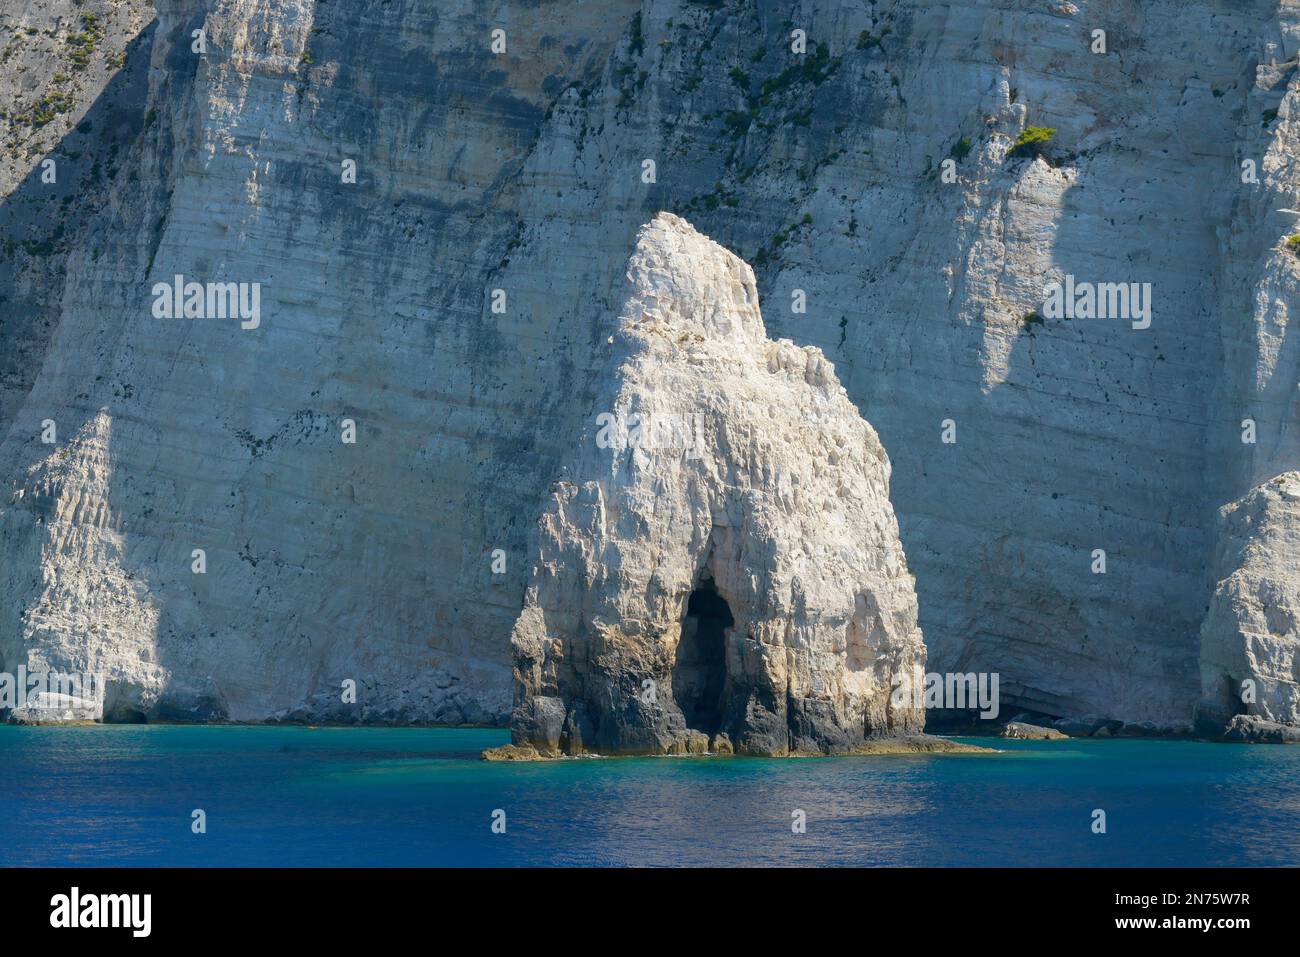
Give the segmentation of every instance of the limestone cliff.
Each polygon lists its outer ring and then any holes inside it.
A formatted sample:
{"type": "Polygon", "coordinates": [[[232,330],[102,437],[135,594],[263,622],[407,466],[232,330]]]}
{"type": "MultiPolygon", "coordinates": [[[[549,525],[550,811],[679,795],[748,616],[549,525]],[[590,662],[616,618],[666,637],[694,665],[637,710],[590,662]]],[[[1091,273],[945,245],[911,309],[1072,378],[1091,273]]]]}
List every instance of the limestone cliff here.
{"type": "Polygon", "coordinates": [[[546,753],[681,753],[710,750],[765,754],[848,751],[871,737],[921,730],[925,715],[915,708],[891,706],[892,684],[925,663],[915,597],[888,495],[889,461],[873,429],[861,419],[820,349],[766,338],[752,269],[678,217],[662,213],[641,230],[627,272],[623,306],[609,326],[604,368],[586,427],[540,522],[532,579],[512,639],[516,686],[513,737],[546,753]]]}
{"type": "Polygon", "coordinates": [[[751,263],[772,335],[820,348],[891,456],[895,505],[933,670],[999,672],[1005,711],[1185,725],[1201,695],[1200,650],[1232,639],[1201,628],[1218,580],[1216,510],[1300,463],[1294,386],[1300,359],[1288,327],[1300,289],[1296,234],[1300,7],[1296,0],[880,0],[876,2],[681,0],[161,0],[156,4],[31,0],[5,6],[5,92],[0,323],[0,664],[104,671],[112,715],[369,720],[502,720],[510,707],[509,639],[528,580],[527,535],[603,381],[605,325],[620,306],[624,266],[638,229],[660,209],[677,211],[751,263]],[[1043,283],[1064,279],[1153,283],[1151,326],[1042,316],[1043,283]],[[150,289],[178,274],[195,281],[261,283],[260,325],[152,316],[150,289]],[[1012,148],[1028,126],[1055,130],[1039,154],[1012,148]],[[339,702],[347,678],[361,683],[355,707],[339,702]],[[58,183],[41,182],[44,158],[58,160],[58,183]]]}
{"type": "Polygon", "coordinates": [[[0,5],[0,141],[0,350],[0,436],[5,435],[41,367],[59,317],[67,256],[108,200],[111,186],[146,122],[145,99],[150,48],[153,40],[153,7],[145,2],[121,3],[110,0],[39,0],[0,5]]]}
{"type": "Polygon", "coordinates": [[[563,408],[578,374],[560,347],[547,376],[524,381],[487,321],[485,282],[517,230],[510,183],[543,119],[558,77],[586,76],[626,25],[614,7],[536,5],[509,15],[510,52],[498,57],[488,47],[497,13],[471,3],[162,2],[147,32],[148,87],[137,100],[137,132],[106,202],[66,254],[66,283],[44,292],[55,316],[0,442],[0,666],[103,673],[107,717],[504,722],[510,702],[508,635],[522,595],[522,531],[535,518],[546,458],[548,408],[563,408]],[[151,290],[178,275],[194,281],[260,284],[259,327],[219,319],[157,318],[151,290]],[[491,572],[496,549],[508,552],[506,574],[491,572]],[[355,702],[343,701],[347,681],[357,683],[355,702]]]}

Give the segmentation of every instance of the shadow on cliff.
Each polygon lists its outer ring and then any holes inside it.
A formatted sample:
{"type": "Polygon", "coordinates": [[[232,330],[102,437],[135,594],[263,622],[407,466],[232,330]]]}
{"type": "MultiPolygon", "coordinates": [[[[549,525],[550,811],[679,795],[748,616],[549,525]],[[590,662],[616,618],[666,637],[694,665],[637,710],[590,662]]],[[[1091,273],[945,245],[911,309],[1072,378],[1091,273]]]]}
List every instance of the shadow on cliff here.
{"type": "MultiPolygon", "coordinates": [[[[1112,186],[1131,172],[1111,149],[1090,157],[1058,156],[1054,162],[1071,165],[1076,177],[1062,192],[1043,283],[1072,276],[1074,283],[1151,283],[1151,327],[1134,329],[1141,316],[1055,318],[1043,316],[1047,288],[1025,308],[1002,374],[983,403],[1019,454],[989,461],[1002,494],[992,502],[1007,530],[1007,554],[982,560],[990,570],[987,600],[1000,605],[986,620],[1017,623],[1015,633],[974,632],[961,660],[962,669],[1002,671],[1004,707],[1060,716],[1094,714],[1131,721],[1174,721],[1188,718],[1197,693],[1197,635],[1203,609],[1201,581],[1209,544],[1206,527],[1204,427],[1208,394],[1200,377],[1214,367],[1212,327],[1213,281],[1195,277],[1215,275],[1214,221],[1195,204],[1170,208],[1159,189],[1133,195],[1112,186]]],[[[1036,159],[1008,160],[1007,176],[1036,178],[1039,191],[1057,175],[1036,159]]],[[[1168,164],[1170,177],[1187,176],[1183,195],[1198,195],[1190,167],[1168,164]]]]}
{"type": "Polygon", "coordinates": [[[106,202],[125,155],[144,127],[150,57],[157,20],[152,21],[126,45],[124,63],[69,132],[46,154],[36,159],[30,171],[0,205],[0,344],[0,438],[7,434],[38,373],[59,320],[68,254],[106,202]],[[54,183],[44,182],[48,160],[53,160],[54,183]]]}
{"type": "MultiPolygon", "coordinates": [[[[0,403],[0,440],[6,477],[16,489],[26,484],[26,471],[63,454],[100,414],[100,404],[92,399],[88,382],[85,392],[61,399],[57,423],[59,443],[52,447],[41,444],[37,436],[49,410],[28,407],[33,392],[59,330],[70,259],[94,222],[107,211],[116,192],[125,188],[134,145],[149,123],[145,110],[148,95],[150,62],[157,19],[146,25],[125,47],[123,62],[78,121],[48,153],[36,159],[27,174],[0,204],[0,403]]],[[[26,649],[18,647],[5,656],[5,646],[20,639],[26,614],[40,593],[43,558],[37,533],[25,542],[0,540],[0,558],[10,566],[2,577],[24,589],[25,598],[11,592],[2,608],[7,619],[0,622],[0,671],[26,660],[26,649]]],[[[44,526],[55,502],[34,494],[27,503],[0,501],[0,517],[4,508],[28,511],[24,519],[44,526]]]]}

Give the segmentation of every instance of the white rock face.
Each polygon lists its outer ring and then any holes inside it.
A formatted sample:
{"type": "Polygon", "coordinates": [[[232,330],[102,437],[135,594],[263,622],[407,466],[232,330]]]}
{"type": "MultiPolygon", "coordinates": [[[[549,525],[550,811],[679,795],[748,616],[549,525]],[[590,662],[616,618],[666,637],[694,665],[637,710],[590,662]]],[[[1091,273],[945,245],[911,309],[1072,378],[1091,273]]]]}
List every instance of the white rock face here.
{"type": "Polygon", "coordinates": [[[934,671],[999,672],[1004,709],[1168,725],[1189,720],[1198,699],[1201,626],[1215,581],[1216,509],[1300,463],[1300,350],[1288,324],[1300,301],[1300,260],[1285,247],[1300,208],[1300,3],[1203,0],[900,0],[890,4],[403,0],[159,0],[156,25],[139,6],[34,0],[2,16],[10,30],[0,232],[20,245],[0,256],[0,664],[107,673],[106,709],[150,715],[460,721],[502,718],[510,707],[509,637],[528,581],[527,537],[605,376],[604,330],[621,303],[627,249],[658,209],[676,210],[753,264],[772,335],[819,347],[892,456],[894,500],[934,671]],[[1151,328],[1106,320],[1025,322],[1050,278],[1154,284],[1151,328]],[[151,318],[149,288],[175,276],[262,283],[262,326],[151,318]],[[1007,159],[1012,141],[1029,124],[1057,129],[1044,160],[1007,159]],[[89,11],[103,27],[93,63],[80,72],[67,60],[89,11]],[[26,120],[50,92],[74,104],[38,130],[26,120]],[[60,163],[57,190],[40,182],[40,160],[52,148],[60,163]],[[341,707],[340,684],[360,682],[357,706],[341,707]],[[358,423],[356,446],[339,442],[343,418],[358,423]],[[807,54],[790,50],[792,27],[806,30],[807,54]],[[193,549],[206,549],[207,575],[191,573],[193,549]],[[39,441],[45,420],[58,424],[57,443],[39,441]],[[191,32],[202,27],[208,51],[192,53],[191,32]],[[1241,442],[1243,419],[1255,421],[1257,442],[1241,442]],[[508,51],[488,48],[503,23],[508,51]],[[959,153],[954,183],[940,168],[959,153]]]}
{"type": "Polygon", "coordinates": [[[554,467],[545,438],[571,397],[574,370],[557,348],[547,376],[524,377],[484,322],[490,290],[484,282],[519,227],[502,194],[544,114],[552,76],[584,75],[625,27],[613,6],[566,2],[512,12],[509,55],[495,57],[487,47],[496,13],[474,3],[316,4],[307,0],[161,0],[149,43],[148,100],[137,103],[136,137],[102,214],[71,248],[62,296],[42,291],[57,317],[40,359],[24,364],[21,402],[0,398],[5,431],[0,452],[0,667],[104,674],[106,717],[457,723],[507,721],[510,707],[509,633],[523,595],[524,537],[554,467]],[[227,319],[156,319],[151,288],[179,274],[192,281],[260,283],[261,323],[253,330],[227,319]],[[356,162],[356,183],[343,183],[343,159],[356,162]],[[505,575],[491,570],[497,548],[508,556],[505,575]],[[192,34],[203,28],[207,53],[194,54],[192,34]],[[346,418],[356,423],[356,444],[342,442],[346,418]],[[41,441],[47,420],[57,429],[54,443],[41,441]],[[207,570],[195,573],[195,549],[203,550],[207,570]]]}
{"type": "Polygon", "coordinates": [[[627,270],[624,304],[611,328],[603,381],[580,442],[540,523],[535,570],[513,638],[516,682],[515,741],[545,752],[679,753],[709,748],[763,754],[846,751],[868,737],[920,730],[923,713],[890,705],[891,680],[925,664],[915,596],[888,496],[889,461],[874,431],[858,414],[820,349],[766,338],[752,269],[676,216],[662,213],[641,230],[627,270]]]}
{"type": "Polygon", "coordinates": [[[1277,476],[1221,510],[1217,576],[1219,580],[1201,632],[1202,699],[1197,716],[1207,733],[1220,730],[1237,714],[1251,715],[1272,723],[1300,726],[1300,471],[1277,476]],[[1255,700],[1243,700],[1243,691],[1255,700]]]}
{"type": "Polygon", "coordinates": [[[1162,723],[1188,722],[1198,695],[1197,656],[1212,532],[1205,495],[1228,460],[1211,456],[1206,439],[1232,416],[1209,388],[1223,373],[1218,332],[1248,309],[1253,288],[1221,282],[1220,231],[1270,234],[1243,205],[1237,149],[1278,96],[1256,87],[1250,64],[1267,60],[1291,26],[1267,5],[1222,10],[1212,4],[972,3],[743,9],[668,2],[644,5],[640,44],[619,43],[610,58],[603,100],[571,88],[560,97],[520,177],[524,233],[496,281],[522,290],[524,309],[495,323],[506,341],[535,328],[542,314],[586,328],[593,309],[615,310],[621,273],[604,251],[626,246],[652,206],[677,211],[754,265],[771,334],[822,348],[861,414],[878,430],[894,466],[893,499],[917,587],[931,670],[1000,673],[1004,708],[1162,723]],[[1156,302],[1149,330],[1112,320],[1024,322],[1043,302],[1044,284],[1069,274],[1083,281],[1153,282],[1156,302]],[[1056,127],[1048,161],[1007,159],[1013,140],[1027,124],[1056,127]],[[1207,23],[1192,68],[1182,38],[1189,19],[1207,23]],[[790,55],[787,18],[808,31],[809,59],[790,55]],[[965,138],[970,148],[946,183],[939,167],[965,138]],[[1089,51],[1091,29],[1107,30],[1108,54],[1089,51]],[[637,179],[645,157],[658,163],[655,185],[637,179]],[[1106,551],[1106,574],[1093,574],[1094,550],[1106,551]],[[955,443],[942,442],[946,419],[955,425],[955,443]],[[792,308],[798,290],[806,296],[806,313],[792,308]]]}

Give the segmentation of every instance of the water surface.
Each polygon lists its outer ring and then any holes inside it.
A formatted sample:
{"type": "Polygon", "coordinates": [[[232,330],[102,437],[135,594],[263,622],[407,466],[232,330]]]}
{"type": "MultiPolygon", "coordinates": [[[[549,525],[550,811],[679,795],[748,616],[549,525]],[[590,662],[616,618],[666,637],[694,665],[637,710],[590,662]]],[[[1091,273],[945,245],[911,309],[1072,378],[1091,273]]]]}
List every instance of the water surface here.
{"type": "Polygon", "coordinates": [[[76,727],[0,727],[0,865],[913,865],[1300,865],[1300,747],[1227,745],[1185,741],[996,742],[1002,753],[782,760],[708,758],[582,759],[532,764],[482,762],[478,753],[509,738],[500,730],[131,725],[76,727]],[[191,811],[206,811],[207,834],[191,833],[191,811]],[[1107,834],[1092,834],[1092,810],[1106,811],[1107,834]],[[791,833],[793,810],[806,812],[807,833],[791,833]],[[506,834],[491,833],[492,814],[505,811],[506,834]]]}

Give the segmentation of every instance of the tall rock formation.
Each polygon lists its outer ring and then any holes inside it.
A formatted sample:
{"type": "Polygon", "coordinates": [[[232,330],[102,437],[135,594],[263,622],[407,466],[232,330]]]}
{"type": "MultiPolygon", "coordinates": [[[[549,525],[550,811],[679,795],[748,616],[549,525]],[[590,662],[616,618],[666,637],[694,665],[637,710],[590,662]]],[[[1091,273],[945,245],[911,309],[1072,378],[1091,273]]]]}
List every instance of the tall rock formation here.
{"type": "Polygon", "coordinates": [[[719,750],[770,755],[847,752],[872,737],[919,731],[925,720],[920,709],[891,706],[891,686],[925,664],[914,591],[889,499],[889,461],[872,427],[861,419],[820,349],[767,339],[751,267],[674,215],[660,214],[641,230],[627,270],[623,305],[609,328],[604,368],[586,428],[540,522],[533,575],[512,639],[516,686],[513,739],[545,753],[680,753],[719,750]]]}
{"type": "Polygon", "coordinates": [[[1204,731],[1212,734],[1241,713],[1274,724],[1300,726],[1300,472],[1288,472],[1265,483],[1222,510],[1216,573],[1219,580],[1202,631],[1201,659],[1202,697],[1197,716],[1204,731]]]}
{"type": "Polygon", "coordinates": [[[620,305],[625,257],[641,225],[662,208],[680,213],[753,264],[772,335],[819,347],[892,456],[894,499],[933,670],[999,672],[1004,710],[1186,723],[1199,699],[1202,625],[1215,586],[1216,510],[1300,463],[1295,386],[1300,360],[1288,323],[1300,292],[1300,261],[1288,245],[1300,208],[1300,4],[1295,0],[881,0],[877,2],[636,0],[157,0],[155,21],[143,4],[28,0],[6,20],[0,267],[0,664],[103,671],[113,715],[374,720],[502,720],[510,707],[509,637],[527,582],[527,536],[602,380],[604,326],[620,305]],[[152,317],[150,289],[178,274],[195,281],[261,283],[261,325],[152,317]],[[1043,283],[1067,276],[1086,282],[1152,282],[1152,324],[1042,317],[1043,283]],[[1056,130],[1041,157],[1011,153],[1026,126],[1056,130]],[[359,681],[358,704],[341,708],[340,683],[359,681]],[[41,181],[46,158],[58,160],[58,182],[41,181]]]}

